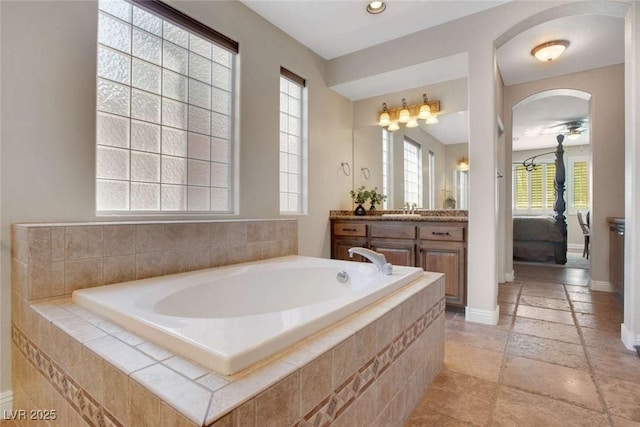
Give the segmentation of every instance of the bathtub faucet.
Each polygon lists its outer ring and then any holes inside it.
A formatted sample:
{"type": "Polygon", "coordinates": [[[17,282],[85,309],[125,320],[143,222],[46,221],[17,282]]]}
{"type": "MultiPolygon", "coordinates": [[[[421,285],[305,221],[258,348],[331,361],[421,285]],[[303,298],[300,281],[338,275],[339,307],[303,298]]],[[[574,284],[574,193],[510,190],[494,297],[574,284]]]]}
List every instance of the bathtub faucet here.
{"type": "Polygon", "coordinates": [[[351,259],[355,253],[366,258],[374,264],[379,271],[386,275],[392,275],[392,264],[388,263],[384,254],[378,253],[374,251],[364,248],[358,247],[353,247],[347,250],[351,259]]]}

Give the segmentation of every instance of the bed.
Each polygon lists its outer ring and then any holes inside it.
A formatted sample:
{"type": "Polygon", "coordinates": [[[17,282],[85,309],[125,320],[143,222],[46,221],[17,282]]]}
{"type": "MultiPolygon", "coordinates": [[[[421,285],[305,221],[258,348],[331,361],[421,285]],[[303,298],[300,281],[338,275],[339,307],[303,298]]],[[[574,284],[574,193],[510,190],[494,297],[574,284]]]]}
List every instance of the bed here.
{"type": "Polygon", "coordinates": [[[566,245],[565,240],[559,227],[557,226],[556,221],[552,216],[517,216],[513,218],[513,234],[514,238],[513,247],[513,255],[515,260],[519,260],[539,262],[547,262],[552,261],[558,264],[566,264],[566,245]]]}
{"type": "MultiPolygon", "coordinates": [[[[555,153],[556,176],[554,181],[555,193],[554,212],[552,216],[513,216],[513,256],[514,260],[541,262],[553,261],[557,264],[566,264],[567,240],[567,226],[565,214],[566,206],[564,199],[565,169],[563,157],[564,151],[562,143],[564,139],[564,135],[557,135],[558,144],[555,153]]],[[[545,153],[528,158],[522,163],[529,171],[535,168],[535,158],[549,153],[545,153]]]]}

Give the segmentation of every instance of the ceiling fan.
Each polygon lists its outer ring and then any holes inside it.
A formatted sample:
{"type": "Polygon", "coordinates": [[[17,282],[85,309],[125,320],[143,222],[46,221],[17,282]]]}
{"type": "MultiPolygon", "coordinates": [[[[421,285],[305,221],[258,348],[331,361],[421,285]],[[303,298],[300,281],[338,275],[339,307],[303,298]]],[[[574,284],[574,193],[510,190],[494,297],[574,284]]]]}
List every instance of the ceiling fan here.
{"type": "MultiPolygon", "coordinates": [[[[588,130],[588,127],[585,126],[585,122],[588,122],[587,118],[582,120],[575,120],[562,123],[554,125],[548,127],[549,130],[554,129],[560,127],[566,127],[565,131],[561,132],[561,134],[565,135],[570,139],[574,140],[580,137],[582,133],[588,130]]],[[[554,133],[550,131],[549,133],[554,133]]]]}

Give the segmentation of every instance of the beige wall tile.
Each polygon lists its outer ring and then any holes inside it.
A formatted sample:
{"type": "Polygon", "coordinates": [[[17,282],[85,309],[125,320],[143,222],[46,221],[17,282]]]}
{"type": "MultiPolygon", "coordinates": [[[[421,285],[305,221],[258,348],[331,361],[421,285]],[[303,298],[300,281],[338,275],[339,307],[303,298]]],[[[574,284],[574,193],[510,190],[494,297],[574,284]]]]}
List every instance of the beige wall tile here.
{"type": "Polygon", "coordinates": [[[357,367],[363,366],[367,362],[377,355],[377,333],[376,324],[373,323],[356,333],[356,355],[355,355],[357,367]]]}
{"type": "Polygon", "coordinates": [[[106,333],[93,325],[88,321],[77,316],[69,316],[71,317],[66,317],[56,320],[53,324],[64,331],[68,335],[81,343],[106,336],[106,333]]]}
{"type": "Polygon", "coordinates": [[[28,262],[29,251],[28,248],[28,228],[21,226],[15,225],[11,225],[11,254],[12,258],[15,258],[21,262],[26,263],[28,262]]]}
{"type": "Polygon", "coordinates": [[[51,262],[47,261],[35,260],[29,263],[28,281],[29,279],[29,293],[28,298],[31,300],[41,298],[52,297],[51,282],[51,262]]]}
{"type": "Polygon", "coordinates": [[[193,422],[179,413],[174,409],[164,402],[162,401],[160,411],[161,427],[197,427],[201,425],[193,422]]]}
{"type": "Polygon", "coordinates": [[[185,248],[184,250],[168,251],[163,252],[163,264],[164,266],[163,273],[165,275],[185,272],[189,271],[188,251],[185,248]]]}
{"type": "Polygon", "coordinates": [[[133,254],[136,252],[136,225],[107,225],[103,226],[104,242],[104,256],[110,256],[133,254]]]}
{"type": "Polygon", "coordinates": [[[51,228],[51,261],[64,261],[65,257],[65,227],[61,226],[55,226],[51,228]]]}
{"type": "Polygon", "coordinates": [[[210,223],[199,223],[197,224],[187,224],[188,244],[188,248],[197,248],[211,245],[211,228],[212,228],[210,223]]]}
{"type": "Polygon", "coordinates": [[[104,259],[100,258],[93,258],[95,259],[74,260],[65,262],[65,294],[69,294],[78,289],[99,286],[103,284],[102,264],[104,259]]]}
{"type": "Polygon", "coordinates": [[[136,279],[136,274],[135,255],[124,255],[122,256],[105,257],[103,261],[103,284],[106,285],[114,283],[119,283],[134,280],[136,279]]]}
{"type": "Polygon", "coordinates": [[[292,425],[300,415],[300,396],[299,389],[300,385],[299,378],[299,374],[296,372],[265,391],[256,397],[256,424],[260,426],[271,425],[292,425]]]}
{"type": "Polygon", "coordinates": [[[103,406],[118,419],[123,425],[130,425],[129,397],[128,376],[119,369],[104,361],[103,368],[104,388],[108,391],[103,398],[103,406]]]}
{"type": "Polygon", "coordinates": [[[276,224],[276,239],[280,240],[284,240],[297,239],[297,220],[289,220],[287,221],[278,221],[274,224],[276,224]]]}
{"type": "Polygon", "coordinates": [[[51,292],[51,296],[63,296],[65,293],[65,261],[57,261],[51,263],[51,283],[50,288],[51,292]]]}
{"type": "Polygon", "coordinates": [[[85,346],[82,346],[81,367],[78,371],[80,376],[78,379],[79,384],[100,404],[102,404],[105,392],[113,392],[113,391],[105,389],[104,379],[103,358],[98,355],[85,346]]]}
{"type": "Polygon", "coordinates": [[[232,427],[233,423],[233,413],[230,413],[215,421],[214,423],[210,424],[210,427],[232,427]]]}
{"type": "Polygon", "coordinates": [[[188,254],[189,269],[190,271],[202,269],[209,268],[211,264],[211,248],[208,246],[202,246],[189,249],[188,254]]]}
{"type": "Polygon", "coordinates": [[[28,265],[28,264],[22,262],[15,258],[11,260],[12,265],[11,268],[11,272],[12,290],[18,294],[24,297],[29,297],[28,265]]]}
{"type": "Polygon", "coordinates": [[[130,424],[137,427],[157,427],[160,423],[160,408],[161,402],[159,398],[150,392],[131,377],[129,381],[130,419],[130,424]]]}
{"type": "Polygon", "coordinates": [[[138,253],[136,256],[136,279],[142,279],[152,277],[161,276],[164,271],[164,267],[163,252],[153,252],[151,253],[138,253]]]}
{"type": "Polygon", "coordinates": [[[260,221],[256,222],[251,222],[247,224],[247,243],[257,242],[272,241],[276,240],[276,223],[272,221],[260,221]]]}
{"type": "Polygon", "coordinates": [[[39,261],[51,261],[51,227],[35,227],[33,228],[29,228],[28,233],[28,241],[29,263],[32,263],[34,260],[39,261]]]}
{"type": "Polygon", "coordinates": [[[332,356],[331,352],[327,352],[300,370],[300,398],[301,416],[305,415],[317,405],[323,399],[332,392],[332,356]]]}
{"type": "Polygon", "coordinates": [[[165,237],[166,250],[175,250],[186,249],[188,248],[189,234],[189,224],[164,224],[163,230],[165,237]]]}
{"type": "Polygon", "coordinates": [[[233,415],[232,424],[233,427],[256,427],[255,418],[255,399],[252,399],[233,411],[233,415]]]}
{"type": "Polygon", "coordinates": [[[140,254],[140,253],[160,251],[165,250],[166,246],[166,241],[163,228],[163,224],[146,224],[144,225],[136,225],[136,253],[140,254]]]}
{"type": "Polygon", "coordinates": [[[65,258],[69,260],[103,257],[103,226],[74,226],[72,227],[66,227],[65,252],[65,258]]]}
{"type": "Polygon", "coordinates": [[[229,264],[228,259],[229,259],[228,252],[228,248],[224,246],[212,246],[210,249],[210,267],[216,267],[221,266],[229,264]]]}
{"type": "Polygon", "coordinates": [[[341,385],[346,379],[354,373],[357,368],[355,355],[356,353],[356,336],[353,335],[336,346],[332,351],[332,376],[333,388],[335,389],[341,385]]]}
{"type": "Polygon", "coordinates": [[[117,339],[110,336],[105,336],[97,339],[85,342],[86,347],[101,357],[107,362],[123,371],[123,373],[128,374],[135,371],[152,365],[156,361],[141,352],[117,339]]]}
{"type": "Polygon", "coordinates": [[[371,426],[373,423],[378,413],[376,398],[376,384],[374,383],[358,396],[358,397],[354,403],[354,409],[356,412],[356,416],[358,425],[367,426],[371,426]]]}

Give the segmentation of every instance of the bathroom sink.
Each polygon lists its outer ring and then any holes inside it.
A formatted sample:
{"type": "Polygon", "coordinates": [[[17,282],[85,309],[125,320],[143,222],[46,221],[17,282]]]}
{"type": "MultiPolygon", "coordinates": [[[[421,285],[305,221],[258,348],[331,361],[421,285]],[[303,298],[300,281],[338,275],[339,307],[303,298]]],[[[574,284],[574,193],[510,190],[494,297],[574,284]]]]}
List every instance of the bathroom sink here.
{"type": "Polygon", "coordinates": [[[419,218],[423,215],[412,213],[388,213],[380,215],[384,218],[399,218],[397,219],[406,218],[419,218]]]}

